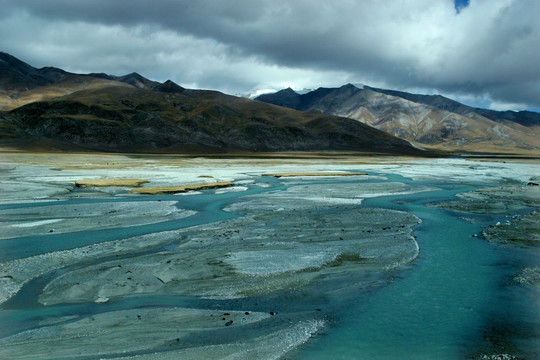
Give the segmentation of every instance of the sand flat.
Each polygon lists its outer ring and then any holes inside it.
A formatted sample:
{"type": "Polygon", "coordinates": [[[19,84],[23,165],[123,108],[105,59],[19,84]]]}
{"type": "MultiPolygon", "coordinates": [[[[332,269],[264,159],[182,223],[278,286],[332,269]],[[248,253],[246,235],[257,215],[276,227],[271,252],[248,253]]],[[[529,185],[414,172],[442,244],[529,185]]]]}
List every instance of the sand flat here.
{"type": "Polygon", "coordinates": [[[180,186],[170,186],[148,187],[144,187],[130,190],[131,193],[146,194],[154,195],[155,194],[167,194],[182,193],[190,191],[194,191],[210,189],[230,187],[234,185],[234,183],[229,181],[223,181],[219,182],[206,183],[194,184],[188,184],[180,186]]]}
{"type": "Polygon", "coordinates": [[[75,187],[111,187],[115,186],[128,187],[137,187],[149,182],[148,180],[138,179],[81,179],[75,181],[75,187]]]}
{"type": "Polygon", "coordinates": [[[268,173],[262,174],[262,176],[275,177],[279,178],[282,177],[300,177],[311,176],[309,177],[316,176],[353,176],[368,175],[367,173],[361,172],[289,172],[287,173],[268,173]]]}

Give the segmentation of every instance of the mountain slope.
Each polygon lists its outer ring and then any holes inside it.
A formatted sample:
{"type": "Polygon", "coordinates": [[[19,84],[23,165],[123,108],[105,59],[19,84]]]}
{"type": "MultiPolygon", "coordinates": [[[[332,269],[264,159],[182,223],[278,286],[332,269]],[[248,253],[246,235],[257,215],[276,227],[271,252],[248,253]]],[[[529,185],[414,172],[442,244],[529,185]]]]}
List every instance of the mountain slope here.
{"type": "MultiPolygon", "coordinates": [[[[106,151],[150,152],[201,152],[315,150],[347,150],[421,155],[426,153],[413,147],[410,143],[350,119],[314,113],[307,113],[210,91],[187,90],[169,81],[152,90],[142,89],[120,82],[92,77],[91,81],[95,86],[40,101],[34,101],[0,114],[0,142],[22,147],[41,146],[69,149],[73,148],[106,151]]],[[[41,93],[47,93],[59,87],[61,83],[34,88],[41,93]]]]}
{"type": "Polygon", "coordinates": [[[167,80],[167,81],[152,88],[155,91],[166,93],[180,93],[184,91],[185,89],[177,84],[170,80],[167,80]]]}
{"type": "Polygon", "coordinates": [[[535,153],[540,152],[540,121],[535,120],[538,114],[527,112],[522,113],[502,112],[472,108],[440,96],[418,95],[366,87],[361,89],[350,84],[337,88],[321,88],[303,95],[296,94],[289,88],[273,94],[259,95],[258,100],[303,111],[311,111],[351,118],[407,140],[412,141],[422,146],[453,150],[500,152],[535,153]]]}
{"type": "Polygon", "coordinates": [[[48,67],[37,69],[6,53],[0,52],[0,110],[10,110],[35,101],[45,101],[86,89],[95,89],[113,86],[132,86],[136,88],[151,90],[155,89],[159,90],[170,91],[171,83],[175,85],[174,91],[181,91],[181,87],[169,81],[163,84],[148,79],[135,72],[122,76],[107,75],[103,73],[81,74],[70,73],[58,68],[48,67]]]}
{"type": "Polygon", "coordinates": [[[14,91],[12,90],[22,91],[34,88],[39,86],[48,85],[63,79],[68,74],[62,70],[50,67],[44,68],[39,70],[6,53],[0,52],[0,88],[4,91],[14,91]]]}
{"type": "Polygon", "coordinates": [[[345,150],[410,154],[427,154],[405,141],[353,120],[315,113],[311,114],[211,91],[188,90],[169,80],[162,84],[147,79],[135,72],[121,77],[102,73],[75,74],[54,68],[37,69],[5,53],[0,53],[0,143],[23,147],[51,147],[65,149],[89,149],[106,151],[153,152],[197,152],[311,150],[345,150]]]}
{"type": "Polygon", "coordinates": [[[156,87],[162,85],[158,82],[150,80],[135,72],[119,77],[113,76],[109,79],[129,84],[137,88],[144,89],[152,89],[156,87]]]}
{"type": "Polygon", "coordinates": [[[447,110],[461,115],[470,117],[476,114],[483,116],[491,120],[504,123],[510,122],[514,122],[524,126],[540,126],[540,113],[528,111],[498,111],[471,107],[445,97],[440,95],[421,95],[392,90],[387,90],[368,87],[369,89],[386,94],[399,97],[418,103],[420,103],[438,108],[443,110],[447,110]]]}

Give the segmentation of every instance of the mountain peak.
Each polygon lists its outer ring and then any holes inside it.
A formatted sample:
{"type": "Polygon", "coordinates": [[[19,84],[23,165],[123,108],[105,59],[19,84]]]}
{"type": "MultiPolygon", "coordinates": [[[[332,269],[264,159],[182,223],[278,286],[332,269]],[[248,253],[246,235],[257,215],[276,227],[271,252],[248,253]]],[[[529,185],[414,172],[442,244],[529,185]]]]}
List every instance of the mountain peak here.
{"type": "Polygon", "coordinates": [[[130,73],[120,77],[121,78],[126,79],[130,78],[134,78],[138,80],[147,80],[143,76],[136,72],[131,72],[133,73],[130,73]]]}
{"type": "Polygon", "coordinates": [[[114,76],[112,76],[102,72],[103,73],[90,73],[85,75],[87,76],[94,77],[96,78],[110,80],[114,80],[117,78],[114,76]]]}
{"type": "Polygon", "coordinates": [[[162,84],[156,86],[153,90],[160,92],[167,93],[180,93],[184,91],[185,89],[171,80],[167,80],[162,84]]]}
{"type": "Polygon", "coordinates": [[[290,87],[286,87],[288,88],[278,91],[277,93],[286,94],[298,94],[290,87]]]}
{"type": "Polygon", "coordinates": [[[0,60],[2,60],[8,62],[14,62],[23,63],[22,61],[9,54],[10,53],[2,52],[0,50],[0,60]]]}
{"type": "Polygon", "coordinates": [[[272,103],[276,105],[293,108],[299,107],[301,95],[297,93],[290,87],[279,91],[274,93],[264,94],[259,96],[254,99],[259,100],[265,102],[272,103]]]}
{"type": "Polygon", "coordinates": [[[141,75],[136,72],[134,72],[118,77],[114,77],[115,80],[126,83],[141,89],[151,89],[161,84],[150,80],[141,75]]]}
{"type": "Polygon", "coordinates": [[[354,93],[361,90],[362,89],[360,89],[354,85],[350,83],[347,84],[342,86],[337,90],[340,92],[350,92],[354,93]]]}
{"type": "Polygon", "coordinates": [[[52,83],[53,81],[46,73],[42,73],[38,70],[30,65],[18,59],[7,53],[0,52],[0,85],[2,89],[9,90],[23,91],[52,83]]]}
{"type": "Polygon", "coordinates": [[[16,71],[22,74],[28,74],[37,70],[28,64],[20,60],[9,54],[4,52],[0,52],[0,66],[7,68],[13,71],[16,71]]]}

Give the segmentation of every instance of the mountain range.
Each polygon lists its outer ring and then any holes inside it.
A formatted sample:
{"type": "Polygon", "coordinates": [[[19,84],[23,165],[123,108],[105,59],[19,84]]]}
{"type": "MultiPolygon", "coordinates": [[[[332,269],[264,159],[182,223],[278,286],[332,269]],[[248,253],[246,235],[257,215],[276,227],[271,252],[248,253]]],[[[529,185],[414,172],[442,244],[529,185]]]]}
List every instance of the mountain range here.
{"type": "Polygon", "coordinates": [[[398,91],[379,89],[367,86],[360,88],[350,84],[337,88],[322,88],[303,94],[299,94],[289,88],[270,94],[260,95],[256,100],[303,111],[328,114],[350,118],[405,139],[422,148],[441,149],[457,152],[523,153],[536,154],[540,151],[540,113],[526,111],[496,111],[471,107],[439,95],[421,95],[398,91]]]}
{"type": "Polygon", "coordinates": [[[441,96],[419,95],[364,86],[360,88],[350,84],[337,88],[323,88],[303,93],[287,89],[260,96],[255,100],[232,96],[215,91],[186,89],[170,80],[163,83],[150,80],[137,73],[118,76],[102,73],[76,74],[52,67],[36,68],[6,53],[0,52],[0,146],[43,149],[70,149],[129,152],[221,153],[225,152],[324,151],[347,151],[421,155],[462,152],[475,153],[479,152],[538,155],[540,148],[540,114],[533,112],[500,112],[470,107],[441,96]]]}
{"type": "Polygon", "coordinates": [[[324,114],[303,112],[257,101],[231,96],[215,91],[185,89],[169,80],[163,83],[152,81],[136,73],[120,76],[114,76],[101,73],[75,74],[54,67],[36,68],[6,53],[0,53],[0,145],[23,148],[135,152],[216,153],[245,151],[254,152],[336,150],[422,155],[426,153],[404,140],[351,119],[324,114]]]}

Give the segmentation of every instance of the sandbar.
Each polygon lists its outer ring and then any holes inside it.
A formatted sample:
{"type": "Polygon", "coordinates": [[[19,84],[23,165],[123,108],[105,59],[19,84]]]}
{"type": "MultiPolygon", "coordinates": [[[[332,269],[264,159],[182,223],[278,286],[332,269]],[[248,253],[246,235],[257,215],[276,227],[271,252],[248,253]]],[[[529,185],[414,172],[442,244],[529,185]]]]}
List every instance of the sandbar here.
{"type": "Polygon", "coordinates": [[[361,172],[290,172],[288,173],[268,173],[262,174],[262,176],[277,177],[277,178],[284,177],[291,177],[314,176],[351,176],[368,175],[367,173],[361,172]]]}
{"type": "Polygon", "coordinates": [[[222,181],[220,182],[205,183],[195,184],[188,184],[180,186],[171,186],[149,187],[144,187],[130,190],[131,193],[148,194],[152,195],[157,194],[167,194],[182,193],[190,191],[195,191],[202,190],[219,188],[230,187],[234,185],[234,183],[229,181],[222,181]]]}
{"type": "Polygon", "coordinates": [[[148,180],[138,179],[83,179],[75,181],[75,187],[111,187],[115,186],[130,187],[137,187],[149,182],[148,180]]]}

